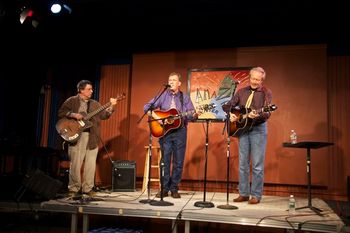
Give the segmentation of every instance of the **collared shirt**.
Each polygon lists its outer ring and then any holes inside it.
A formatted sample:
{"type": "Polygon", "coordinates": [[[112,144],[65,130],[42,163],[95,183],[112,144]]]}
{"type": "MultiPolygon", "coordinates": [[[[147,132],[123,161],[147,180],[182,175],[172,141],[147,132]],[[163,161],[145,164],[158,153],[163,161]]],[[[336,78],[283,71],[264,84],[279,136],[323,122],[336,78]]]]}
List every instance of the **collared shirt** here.
{"type": "MultiPolygon", "coordinates": [[[[263,86],[261,86],[255,90],[253,99],[252,100],[250,107],[250,109],[255,110],[261,110],[262,108],[267,106],[272,103],[272,94],[271,90],[263,86]]],[[[231,111],[234,107],[244,108],[247,101],[251,93],[251,88],[252,87],[248,86],[238,90],[229,102],[223,106],[223,111],[227,112],[231,111]]],[[[254,119],[255,125],[259,124],[264,122],[270,117],[271,113],[267,112],[262,112],[260,116],[254,119]]]]}

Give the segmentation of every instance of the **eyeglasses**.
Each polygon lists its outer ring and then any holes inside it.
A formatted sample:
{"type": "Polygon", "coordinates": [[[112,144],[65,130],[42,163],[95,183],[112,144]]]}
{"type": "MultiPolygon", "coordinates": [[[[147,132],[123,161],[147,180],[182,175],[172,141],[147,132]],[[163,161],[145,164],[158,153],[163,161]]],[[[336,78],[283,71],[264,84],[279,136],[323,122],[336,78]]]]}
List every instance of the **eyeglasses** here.
{"type": "Polygon", "coordinates": [[[260,82],[263,80],[261,79],[250,77],[250,80],[260,82]]]}

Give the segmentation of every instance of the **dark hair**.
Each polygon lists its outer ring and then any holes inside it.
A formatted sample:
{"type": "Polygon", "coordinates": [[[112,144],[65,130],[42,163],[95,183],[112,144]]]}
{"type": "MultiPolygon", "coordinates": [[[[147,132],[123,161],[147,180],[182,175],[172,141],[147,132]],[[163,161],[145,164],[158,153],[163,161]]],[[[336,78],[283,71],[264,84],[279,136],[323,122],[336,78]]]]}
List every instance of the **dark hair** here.
{"type": "Polygon", "coordinates": [[[86,85],[92,85],[91,81],[87,80],[82,80],[78,82],[77,87],[77,91],[79,94],[81,90],[85,89],[86,85]]]}

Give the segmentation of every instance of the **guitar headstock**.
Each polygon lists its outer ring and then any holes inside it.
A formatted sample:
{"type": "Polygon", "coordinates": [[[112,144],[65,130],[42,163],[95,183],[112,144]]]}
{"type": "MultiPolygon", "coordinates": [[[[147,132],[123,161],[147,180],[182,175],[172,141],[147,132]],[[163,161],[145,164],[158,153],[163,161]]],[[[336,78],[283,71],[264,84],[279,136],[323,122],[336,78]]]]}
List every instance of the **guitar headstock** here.
{"type": "Polygon", "coordinates": [[[126,98],[126,94],[124,93],[121,94],[116,97],[117,102],[118,101],[122,100],[126,98]]]}
{"type": "Polygon", "coordinates": [[[278,107],[276,106],[278,105],[272,104],[265,106],[263,110],[265,111],[263,112],[271,112],[277,110],[278,107]]]}

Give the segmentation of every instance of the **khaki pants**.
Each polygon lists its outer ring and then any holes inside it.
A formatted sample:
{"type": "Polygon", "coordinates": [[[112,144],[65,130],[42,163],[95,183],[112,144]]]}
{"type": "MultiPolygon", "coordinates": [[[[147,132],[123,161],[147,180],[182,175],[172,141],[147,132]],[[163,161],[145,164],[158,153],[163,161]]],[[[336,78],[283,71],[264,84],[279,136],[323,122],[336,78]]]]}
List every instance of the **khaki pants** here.
{"type": "Polygon", "coordinates": [[[81,189],[83,193],[88,193],[94,186],[95,175],[97,154],[98,154],[98,147],[92,150],[87,149],[87,146],[89,138],[89,132],[83,132],[78,141],[75,145],[69,145],[68,149],[68,153],[70,161],[69,181],[68,186],[69,191],[77,192],[81,189]],[[81,178],[81,170],[83,162],[84,162],[83,176],[81,178]]]}

